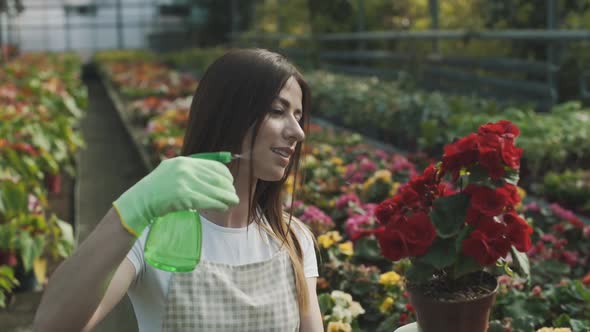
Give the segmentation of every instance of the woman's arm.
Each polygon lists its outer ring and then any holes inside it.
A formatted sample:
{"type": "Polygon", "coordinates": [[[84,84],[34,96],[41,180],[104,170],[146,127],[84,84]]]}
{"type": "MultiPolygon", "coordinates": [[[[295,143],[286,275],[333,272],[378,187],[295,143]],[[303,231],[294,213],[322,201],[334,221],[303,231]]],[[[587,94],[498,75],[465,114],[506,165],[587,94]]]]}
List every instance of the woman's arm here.
{"type": "Polygon", "coordinates": [[[120,220],[115,210],[111,208],[95,229],[70,258],[61,264],[52,276],[43,296],[35,317],[34,326],[34,331],[76,331],[89,330],[103,318],[122,297],[126,292],[135,275],[135,269],[128,260],[123,261],[136,239],[123,228],[120,220]]]}
{"type": "Polygon", "coordinates": [[[307,282],[309,298],[309,307],[307,313],[301,313],[300,320],[301,324],[300,331],[303,332],[324,332],[323,323],[323,319],[321,314],[318,300],[316,290],[317,278],[313,277],[314,278],[306,278],[307,282]]]}

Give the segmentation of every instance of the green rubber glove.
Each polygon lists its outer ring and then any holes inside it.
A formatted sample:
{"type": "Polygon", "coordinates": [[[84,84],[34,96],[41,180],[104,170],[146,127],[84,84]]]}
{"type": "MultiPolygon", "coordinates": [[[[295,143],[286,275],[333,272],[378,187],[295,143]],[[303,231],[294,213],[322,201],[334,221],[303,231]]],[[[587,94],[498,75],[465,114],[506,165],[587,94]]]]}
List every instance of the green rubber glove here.
{"type": "Polygon", "coordinates": [[[192,209],[203,209],[226,210],[232,205],[237,205],[239,200],[233,185],[233,177],[227,167],[218,161],[194,158],[181,156],[165,160],[158,165],[158,167],[121,195],[113,204],[119,216],[124,227],[132,234],[137,237],[142,234],[143,230],[157,218],[171,212],[192,209]]]}

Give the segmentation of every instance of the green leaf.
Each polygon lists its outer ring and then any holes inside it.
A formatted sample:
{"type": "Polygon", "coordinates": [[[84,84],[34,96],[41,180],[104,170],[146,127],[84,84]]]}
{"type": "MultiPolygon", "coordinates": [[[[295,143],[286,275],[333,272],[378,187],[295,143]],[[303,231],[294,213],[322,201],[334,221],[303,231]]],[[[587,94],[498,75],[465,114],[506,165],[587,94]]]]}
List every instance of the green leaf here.
{"type": "Polygon", "coordinates": [[[584,286],[580,280],[576,280],[575,282],[574,280],[574,288],[576,291],[584,301],[588,301],[586,302],[590,303],[590,290],[589,290],[584,286]]]}
{"type": "Polygon", "coordinates": [[[430,215],[432,221],[436,228],[438,235],[443,238],[448,238],[454,236],[460,231],[461,227],[464,223],[469,202],[469,198],[466,194],[460,193],[455,195],[439,198],[433,202],[434,207],[430,215]]]}
{"type": "Polygon", "coordinates": [[[462,249],[462,244],[463,240],[467,237],[470,232],[471,232],[472,228],[470,225],[466,225],[461,231],[457,237],[455,241],[455,251],[460,254],[462,249]]]}
{"type": "Polygon", "coordinates": [[[331,311],[335,304],[334,301],[331,296],[327,293],[323,293],[318,296],[318,301],[320,306],[320,310],[323,317],[324,316],[329,312],[331,311]]]}
{"type": "Polygon", "coordinates": [[[556,327],[565,327],[569,326],[569,323],[570,319],[569,315],[563,313],[560,315],[554,320],[553,325],[556,327]]]}
{"type": "Polygon", "coordinates": [[[507,183],[514,185],[518,185],[519,179],[519,170],[507,169],[506,168],[505,176],[504,178],[507,183]]]}
{"type": "Polygon", "coordinates": [[[355,256],[364,259],[370,260],[372,261],[379,260],[382,258],[379,247],[378,242],[375,238],[369,237],[364,237],[360,239],[355,243],[355,256]]]}
{"type": "Polygon", "coordinates": [[[33,238],[29,233],[22,232],[19,239],[20,243],[19,246],[21,250],[21,256],[25,272],[29,272],[32,267],[33,263],[36,258],[40,256],[43,250],[45,241],[42,236],[37,236],[33,238]]]}
{"type": "Polygon", "coordinates": [[[584,321],[576,319],[570,319],[569,322],[573,332],[586,332],[590,330],[590,324],[584,322],[584,321]]]}
{"type": "Polygon", "coordinates": [[[437,269],[442,269],[453,264],[457,256],[455,248],[455,243],[454,239],[446,239],[436,238],[434,242],[425,255],[416,258],[415,260],[420,263],[434,266],[437,269]]]}
{"type": "Polygon", "coordinates": [[[511,254],[513,259],[514,265],[514,270],[522,277],[528,279],[530,278],[530,265],[529,260],[527,254],[519,251],[513,246],[511,246],[511,254]]]}
{"type": "Polygon", "coordinates": [[[487,332],[505,332],[505,328],[503,326],[500,321],[496,320],[492,320],[494,321],[490,321],[489,326],[487,332]]]}
{"type": "Polygon", "coordinates": [[[434,275],[435,269],[432,265],[427,264],[423,264],[417,261],[413,261],[411,267],[406,271],[406,275],[407,279],[416,282],[424,282],[428,280],[434,275]]]}
{"type": "Polygon", "coordinates": [[[459,259],[455,265],[454,272],[454,279],[456,279],[467,274],[481,270],[482,268],[472,257],[463,255],[459,255],[459,259]]]}
{"type": "Polygon", "coordinates": [[[484,169],[478,166],[474,166],[469,169],[469,175],[468,180],[470,184],[487,185],[489,178],[488,172],[484,169]]]}
{"type": "Polygon", "coordinates": [[[375,332],[390,332],[394,330],[394,327],[398,326],[399,322],[399,318],[398,315],[391,315],[388,317],[380,324],[375,332]]]}
{"type": "Polygon", "coordinates": [[[513,331],[532,331],[530,332],[535,331],[535,326],[534,319],[535,318],[528,315],[524,316],[511,316],[515,318],[514,319],[511,324],[513,331]]]}

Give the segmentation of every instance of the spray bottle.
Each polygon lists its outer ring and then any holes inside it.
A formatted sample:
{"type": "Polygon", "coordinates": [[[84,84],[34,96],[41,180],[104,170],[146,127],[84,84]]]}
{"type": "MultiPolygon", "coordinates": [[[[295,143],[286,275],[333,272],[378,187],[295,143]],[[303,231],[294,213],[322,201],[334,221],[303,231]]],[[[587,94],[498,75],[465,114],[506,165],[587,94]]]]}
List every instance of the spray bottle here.
{"type": "MultiPolygon", "coordinates": [[[[190,272],[196,267],[200,260],[202,243],[202,233],[200,216],[197,210],[185,210],[170,213],[156,219],[152,224],[145,244],[144,253],[145,260],[152,266],[161,270],[172,272],[190,272]]],[[[193,154],[189,157],[219,161],[226,164],[241,156],[239,155],[233,155],[229,152],[223,151],[221,152],[213,152],[193,154]]]]}

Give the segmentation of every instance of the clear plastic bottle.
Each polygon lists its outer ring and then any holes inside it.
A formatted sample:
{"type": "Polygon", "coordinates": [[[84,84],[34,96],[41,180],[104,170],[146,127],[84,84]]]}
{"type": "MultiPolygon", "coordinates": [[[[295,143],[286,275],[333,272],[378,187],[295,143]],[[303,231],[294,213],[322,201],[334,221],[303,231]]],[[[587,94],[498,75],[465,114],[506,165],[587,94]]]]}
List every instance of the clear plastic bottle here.
{"type": "MultiPolygon", "coordinates": [[[[145,259],[151,266],[165,271],[174,272],[188,272],[194,270],[200,260],[202,243],[202,233],[200,216],[197,210],[184,210],[170,213],[158,218],[152,224],[146,242],[144,249],[144,255],[145,259]]],[[[232,159],[237,157],[228,152],[212,152],[210,153],[201,153],[192,155],[190,157],[213,160],[228,164],[232,159]]]]}
{"type": "Polygon", "coordinates": [[[159,269],[171,272],[186,272],[194,270],[200,260],[201,254],[202,233],[201,228],[201,220],[198,212],[194,210],[180,211],[171,213],[157,219],[153,222],[145,244],[144,253],[145,260],[151,265],[159,269]]]}

